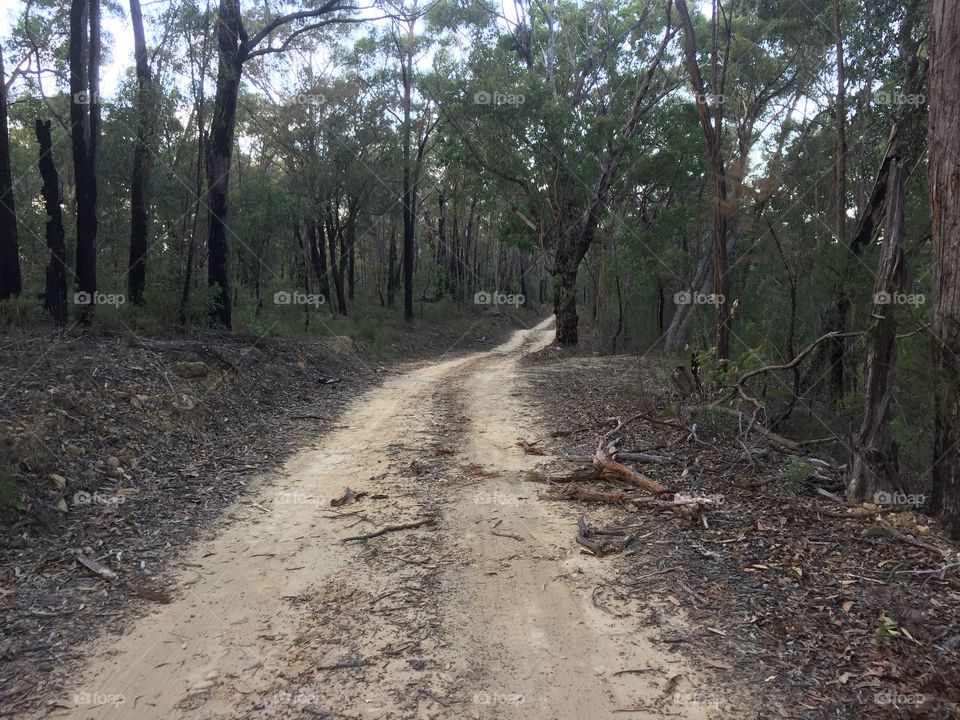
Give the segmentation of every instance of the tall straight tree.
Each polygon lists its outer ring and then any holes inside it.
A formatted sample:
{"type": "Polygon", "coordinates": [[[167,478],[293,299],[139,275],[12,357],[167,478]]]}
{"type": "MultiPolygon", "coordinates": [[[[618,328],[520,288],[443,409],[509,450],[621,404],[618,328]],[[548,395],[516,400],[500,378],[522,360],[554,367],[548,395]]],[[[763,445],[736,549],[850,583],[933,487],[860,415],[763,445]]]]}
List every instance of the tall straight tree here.
{"type": "Polygon", "coordinates": [[[269,18],[261,29],[250,38],[241,17],[240,0],[220,0],[217,27],[219,58],[216,91],[206,159],[209,221],[208,236],[208,285],[214,298],[209,324],[228,329],[232,328],[232,318],[229,267],[229,216],[228,195],[238,96],[244,63],[256,57],[284,51],[298,35],[336,23],[349,22],[350,18],[339,14],[331,18],[318,19],[328,15],[356,9],[341,0],[327,0],[316,7],[269,18]],[[270,40],[276,31],[290,27],[290,31],[285,39],[276,46],[270,40]]]}
{"type": "Polygon", "coordinates": [[[35,131],[39,148],[39,157],[38,166],[42,181],[41,194],[44,201],[45,213],[47,218],[45,228],[46,241],[50,256],[45,275],[45,290],[43,298],[43,307],[49,311],[56,322],[63,325],[67,322],[66,267],[66,252],[62,214],[62,182],[54,163],[50,121],[43,121],[38,118],[35,123],[35,131]]]}
{"type": "Polygon", "coordinates": [[[929,163],[932,218],[931,226],[934,306],[933,329],[935,338],[934,357],[940,380],[936,409],[932,498],[931,509],[942,517],[954,538],[960,538],[960,77],[956,74],[960,63],[960,15],[953,0],[932,0],[930,24],[929,115],[929,163]]]}
{"type": "Polygon", "coordinates": [[[149,63],[140,0],[130,0],[130,8],[134,37],[136,72],[138,88],[137,109],[137,135],[134,151],[131,187],[131,227],[128,270],[128,290],[132,303],[142,306],[146,274],[146,257],[148,250],[149,212],[149,198],[148,194],[151,166],[151,142],[156,94],[153,77],[149,63]]]}
{"type": "Polygon", "coordinates": [[[727,183],[723,147],[723,98],[726,67],[720,67],[719,23],[723,17],[727,23],[727,46],[730,42],[729,16],[723,13],[718,1],[714,0],[711,20],[712,36],[711,57],[711,86],[709,96],[697,60],[697,41],[693,24],[685,0],[676,0],[684,32],[684,46],[687,69],[695,95],[696,108],[703,134],[713,187],[713,261],[714,285],[716,297],[716,357],[725,360],[729,355],[729,343],[731,328],[731,315],[729,311],[729,287],[727,241],[727,183]]]}
{"type": "Polygon", "coordinates": [[[20,294],[22,287],[17,230],[17,222],[15,210],[7,111],[7,96],[2,49],[0,47],[0,301],[20,294]]]}
{"type": "MultiPolygon", "coordinates": [[[[76,196],[76,267],[77,289],[92,302],[92,295],[96,292],[97,256],[96,247],[97,225],[97,202],[100,146],[99,72],[101,51],[100,8],[99,0],[73,0],[71,4],[69,57],[71,102],[70,113],[76,196]]],[[[79,320],[87,324],[92,316],[93,304],[80,305],[79,320]]]]}

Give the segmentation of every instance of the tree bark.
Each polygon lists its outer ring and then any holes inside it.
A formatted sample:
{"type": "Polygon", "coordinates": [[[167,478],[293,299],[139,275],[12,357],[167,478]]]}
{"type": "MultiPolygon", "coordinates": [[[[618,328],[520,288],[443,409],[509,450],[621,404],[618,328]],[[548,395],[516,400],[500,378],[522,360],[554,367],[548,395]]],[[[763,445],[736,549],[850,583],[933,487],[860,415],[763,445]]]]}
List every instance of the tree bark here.
{"type": "Polygon", "coordinates": [[[14,194],[8,126],[6,80],[3,62],[2,48],[0,48],[0,300],[8,299],[21,293],[22,285],[14,194]]]}
{"type": "Polygon", "coordinates": [[[327,212],[326,223],[327,244],[330,257],[330,270],[333,277],[337,303],[337,310],[340,315],[347,316],[346,298],[344,291],[344,275],[345,263],[342,252],[343,246],[343,230],[338,218],[334,218],[337,213],[333,208],[327,212]],[[337,246],[339,242],[341,249],[341,258],[337,259],[337,246]]]}
{"type": "Polygon", "coordinates": [[[211,326],[232,329],[232,313],[230,287],[228,225],[229,210],[228,203],[229,181],[236,113],[246,38],[241,19],[239,0],[220,0],[217,28],[219,59],[216,90],[206,163],[208,190],[208,284],[212,297],[212,305],[209,321],[211,326]]]}
{"type": "MultiPolygon", "coordinates": [[[[833,0],[833,29],[835,38],[837,93],[835,104],[836,154],[834,173],[835,232],[840,247],[846,247],[846,118],[845,73],[843,37],[841,33],[840,0],[833,0]]],[[[831,341],[829,349],[831,380],[831,399],[835,402],[841,400],[846,390],[845,375],[846,337],[837,337],[831,341]]],[[[850,308],[850,301],[847,282],[839,283],[835,310],[836,322],[831,329],[841,333],[845,332],[850,308]]]]}
{"type": "Polygon", "coordinates": [[[960,14],[951,0],[932,0],[930,16],[929,125],[929,162],[932,221],[931,225],[934,305],[933,328],[935,338],[934,357],[940,381],[937,394],[931,510],[940,515],[953,538],[960,539],[960,163],[960,82],[956,73],[960,63],[960,14]]]}
{"type": "Polygon", "coordinates": [[[412,60],[413,22],[409,20],[406,42],[406,46],[401,49],[401,73],[403,85],[403,111],[402,134],[403,177],[402,184],[403,244],[402,266],[403,272],[404,318],[408,323],[414,320],[413,298],[414,240],[415,227],[414,222],[415,192],[411,176],[411,150],[412,130],[411,117],[412,95],[412,60]]]}
{"type": "Polygon", "coordinates": [[[390,228],[388,256],[387,281],[387,308],[393,308],[395,304],[395,297],[397,281],[397,272],[396,268],[397,262],[397,253],[396,230],[395,225],[390,228]]]}
{"type": "Polygon", "coordinates": [[[146,257],[148,250],[149,212],[149,201],[148,192],[152,160],[150,147],[155,110],[155,92],[153,79],[148,60],[141,8],[139,0],[130,0],[131,21],[133,26],[138,94],[138,109],[137,134],[134,151],[131,187],[131,227],[128,269],[128,292],[134,305],[142,306],[146,277],[146,257]]]}
{"type": "MultiPolygon", "coordinates": [[[[716,99],[717,111],[711,114],[705,86],[696,55],[696,36],[685,0],[675,0],[684,29],[685,61],[695,95],[696,107],[703,135],[713,186],[713,217],[712,268],[714,292],[718,301],[715,308],[716,328],[715,342],[717,359],[726,359],[729,355],[729,343],[732,320],[728,308],[729,301],[727,205],[726,177],[722,143],[722,104],[716,99]]],[[[714,67],[714,92],[719,94],[723,91],[717,87],[716,66],[718,59],[717,35],[719,20],[715,11],[712,18],[714,41],[712,60],[714,67]]]]}
{"type": "Polygon", "coordinates": [[[864,412],[860,428],[853,441],[853,453],[847,485],[847,498],[854,502],[873,501],[878,492],[905,491],[899,473],[898,451],[889,429],[890,408],[893,398],[897,352],[896,347],[896,306],[892,301],[903,288],[906,272],[903,245],[907,171],[902,153],[903,145],[898,125],[894,127],[883,164],[886,168],[886,218],[874,289],[874,307],[870,324],[865,373],[865,391],[864,412]]]}
{"type": "Polygon", "coordinates": [[[49,311],[57,323],[65,324],[67,320],[67,282],[65,237],[62,219],[62,184],[53,160],[50,122],[36,119],[35,130],[39,148],[39,170],[42,180],[41,194],[45,203],[46,223],[46,242],[51,256],[45,272],[45,291],[43,301],[44,308],[49,311]]]}
{"type": "Polygon", "coordinates": [[[325,302],[332,302],[326,259],[326,252],[323,240],[323,229],[316,221],[311,221],[308,228],[309,252],[314,275],[317,281],[320,293],[324,296],[325,302]]]}
{"type": "Polygon", "coordinates": [[[92,297],[96,292],[96,269],[97,204],[99,164],[100,121],[99,96],[100,36],[100,0],[72,0],[70,16],[70,42],[69,53],[71,101],[70,114],[76,197],[76,268],[77,290],[92,301],[79,306],[79,320],[85,324],[91,322],[93,311],[92,297]]]}

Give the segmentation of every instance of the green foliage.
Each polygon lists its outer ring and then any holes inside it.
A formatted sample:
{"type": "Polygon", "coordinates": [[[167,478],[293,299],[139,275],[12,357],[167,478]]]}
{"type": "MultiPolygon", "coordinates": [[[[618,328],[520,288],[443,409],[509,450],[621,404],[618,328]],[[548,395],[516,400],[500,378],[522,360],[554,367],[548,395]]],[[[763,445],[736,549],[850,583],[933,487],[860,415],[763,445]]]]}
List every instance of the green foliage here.
{"type": "Polygon", "coordinates": [[[815,475],[815,471],[813,466],[807,459],[799,458],[792,461],[790,465],[784,470],[780,477],[780,482],[796,490],[802,488],[809,479],[815,475]]]}

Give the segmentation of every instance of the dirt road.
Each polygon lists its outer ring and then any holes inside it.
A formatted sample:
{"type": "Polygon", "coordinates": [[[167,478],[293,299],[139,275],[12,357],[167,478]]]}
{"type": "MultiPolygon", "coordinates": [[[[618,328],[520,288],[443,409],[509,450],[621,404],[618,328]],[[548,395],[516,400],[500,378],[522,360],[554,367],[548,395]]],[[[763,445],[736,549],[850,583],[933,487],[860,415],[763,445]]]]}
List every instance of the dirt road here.
{"type": "Polygon", "coordinates": [[[518,438],[535,439],[544,432],[525,401],[519,357],[547,346],[552,337],[549,321],[488,352],[418,367],[357,399],[344,416],[344,425],[292,458],[278,476],[264,479],[257,494],[233,507],[210,539],[198,543],[181,565],[174,601],[141,618],[125,636],[91,643],[86,667],[52,715],[82,718],[538,718],[712,717],[710,706],[677,698],[703,691],[706,683],[677,655],[652,642],[654,607],[621,613],[604,604],[602,590],[609,562],[582,555],[574,542],[575,507],[537,498],[542,486],[524,480],[525,473],[549,458],[526,454],[514,444],[518,438]],[[345,537],[430,517],[434,525],[388,533],[367,541],[340,542],[345,537]],[[347,487],[360,496],[358,502],[330,507],[347,487]]]}

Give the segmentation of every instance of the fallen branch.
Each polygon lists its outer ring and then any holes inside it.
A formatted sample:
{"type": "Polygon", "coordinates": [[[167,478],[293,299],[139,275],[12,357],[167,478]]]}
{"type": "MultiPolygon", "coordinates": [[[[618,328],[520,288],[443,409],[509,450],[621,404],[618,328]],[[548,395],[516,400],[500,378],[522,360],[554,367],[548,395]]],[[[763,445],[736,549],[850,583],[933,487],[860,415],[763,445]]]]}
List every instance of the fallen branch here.
{"type": "Polygon", "coordinates": [[[520,438],[514,443],[516,446],[521,447],[526,454],[538,455],[539,456],[545,455],[545,453],[542,449],[535,447],[536,443],[530,443],[524,439],[520,438]]]}
{"type": "Polygon", "coordinates": [[[425,518],[420,520],[402,524],[388,526],[374,532],[366,534],[348,537],[341,539],[341,543],[359,540],[365,541],[371,539],[381,536],[387,533],[433,525],[435,522],[435,518],[425,518]]]}
{"type": "Polygon", "coordinates": [[[95,574],[108,582],[113,583],[119,578],[114,571],[95,560],[89,557],[81,551],[77,551],[73,557],[82,565],[95,574]]]}
{"type": "Polygon", "coordinates": [[[602,439],[597,447],[593,460],[594,468],[599,472],[601,476],[622,478],[634,485],[656,496],[673,493],[670,489],[650,478],[637,472],[617,461],[617,441],[605,443],[602,439]]]}
{"type": "Polygon", "coordinates": [[[952,555],[950,551],[935,546],[916,539],[900,532],[897,528],[887,521],[881,518],[877,519],[878,524],[893,535],[893,537],[913,546],[919,548],[938,554],[944,559],[951,559],[952,555]]]}

